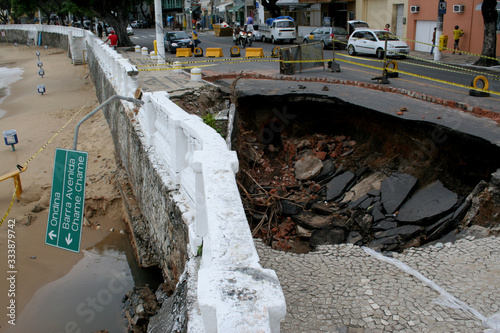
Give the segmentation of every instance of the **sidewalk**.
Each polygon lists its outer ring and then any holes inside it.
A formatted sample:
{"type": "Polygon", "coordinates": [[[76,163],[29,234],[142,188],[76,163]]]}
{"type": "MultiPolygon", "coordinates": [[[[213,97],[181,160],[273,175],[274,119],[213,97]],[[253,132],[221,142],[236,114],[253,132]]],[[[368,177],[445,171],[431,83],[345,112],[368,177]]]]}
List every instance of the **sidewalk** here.
{"type": "Polygon", "coordinates": [[[285,253],[271,249],[259,240],[255,240],[262,267],[275,270],[280,280],[287,304],[287,315],[281,325],[281,332],[311,332],[373,333],[384,332],[478,332],[498,333],[500,328],[500,303],[500,276],[500,238],[491,237],[475,240],[472,235],[455,242],[420,248],[411,248],[401,253],[392,253],[393,257],[415,271],[411,275],[390,263],[380,260],[366,252],[363,248],[349,244],[322,246],[315,252],[304,254],[285,253]],[[498,318],[488,323],[482,321],[494,315],[498,318]],[[419,273],[432,282],[427,284],[419,277],[419,273]],[[438,289],[431,288],[433,282],[438,289]]]}
{"type": "MultiPolygon", "coordinates": [[[[441,63],[460,66],[473,67],[479,69],[500,72],[500,66],[489,67],[475,66],[474,64],[479,58],[478,56],[466,53],[454,54],[447,52],[445,53],[441,53],[441,60],[436,63],[441,63]]],[[[434,62],[434,55],[432,55],[428,52],[414,51],[412,50],[409,55],[416,58],[414,59],[422,59],[426,61],[434,62]]]]}

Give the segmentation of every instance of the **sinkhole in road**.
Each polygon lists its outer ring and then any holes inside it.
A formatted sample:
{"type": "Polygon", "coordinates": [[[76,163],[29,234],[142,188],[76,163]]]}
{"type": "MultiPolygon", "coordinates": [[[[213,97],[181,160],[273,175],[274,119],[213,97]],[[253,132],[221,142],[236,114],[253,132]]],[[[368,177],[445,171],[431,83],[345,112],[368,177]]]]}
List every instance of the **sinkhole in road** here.
{"type": "Polygon", "coordinates": [[[233,141],[240,160],[240,170],[237,176],[241,196],[253,235],[274,248],[287,251],[308,252],[323,244],[353,243],[384,251],[399,251],[412,246],[419,246],[440,240],[474,224],[489,227],[500,224],[500,197],[490,188],[492,175],[500,166],[500,148],[486,140],[460,131],[460,126],[435,119],[409,120],[395,114],[385,114],[336,99],[314,95],[239,97],[237,109],[237,132],[233,141]],[[474,204],[468,197],[474,190],[477,199],[474,204]],[[472,209],[480,212],[471,216],[472,209]]]}

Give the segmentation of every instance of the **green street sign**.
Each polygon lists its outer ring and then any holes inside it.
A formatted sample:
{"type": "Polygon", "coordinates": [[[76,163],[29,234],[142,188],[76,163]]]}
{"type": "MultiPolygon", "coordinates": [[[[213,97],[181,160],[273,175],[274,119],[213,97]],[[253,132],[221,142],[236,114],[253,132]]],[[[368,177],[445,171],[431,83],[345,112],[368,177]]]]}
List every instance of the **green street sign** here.
{"type": "Polygon", "coordinates": [[[79,253],[80,249],[83,215],[84,211],[85,191],[86,170],[88,153],[86,152],[57,148],[55,156],[51,195],[46,237],[45,244],[79,253]]]}

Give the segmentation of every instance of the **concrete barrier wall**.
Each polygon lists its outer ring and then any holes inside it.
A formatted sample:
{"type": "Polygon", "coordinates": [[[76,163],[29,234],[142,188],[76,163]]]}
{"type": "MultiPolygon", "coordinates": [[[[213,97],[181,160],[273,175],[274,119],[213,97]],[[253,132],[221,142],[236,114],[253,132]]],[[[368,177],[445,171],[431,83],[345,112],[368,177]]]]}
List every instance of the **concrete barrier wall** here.
{"type": "MultiPolygon", "coordinates": [[[[119,161],[125,169],[143,216],[142,221],[134,221],[134,227],[142,232],[145,240],[149,239],[150,254],[162,267],[167,283],[188,281],[188,289],[196,291],[196,298],[179,298],[191,303],[184,307],[188,310],[178,315],[184,319],[186,331],[225,332],[279,332],[281,319],[285,317],[286,307],[282,290],[275,272],[261,267],[245,215],[235,180],[238,164],[235,152],[228,150],[224,139],[197,116],[189,115],[170,100],[166,92],[144,93],[144,104],[136,113],[132,104],[128,102],[119,102],[109,105],[104,111],[110,127],[119,161]],[[197,256],[202,248],[202,256],[197,256]]],[[[131,97],[137,87],[138,69],[104,44],[90,32],[84,32],[87,57],[99,100],[103,101],[115,94],[131,97]]],[[[26,37],[19,31],[33,31],[30,25],[11,27],[20,38],[26,37]]],[[[69,36],[69,48],[74,34],[64,30],[59,34],[69,36]]]]}

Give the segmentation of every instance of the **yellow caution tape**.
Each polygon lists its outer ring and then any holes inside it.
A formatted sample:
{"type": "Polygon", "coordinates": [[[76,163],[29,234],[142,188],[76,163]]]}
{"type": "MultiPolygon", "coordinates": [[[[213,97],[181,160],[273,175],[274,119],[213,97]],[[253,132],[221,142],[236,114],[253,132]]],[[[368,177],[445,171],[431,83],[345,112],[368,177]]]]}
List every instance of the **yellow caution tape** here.
{"type": "MultiPolygon", "coordinates": [[[[26,161],[22,167],[23,170],[25,170],[30,162],[50,144],[62,131],[82,110],[89,104],[87,103],[68,120],[50,139],[32,156],[26,161]]],[[[8,209],[0,222],[0,226],[1,226],[9,214],[12,208],[13,204],[15,200],[18,184],[16,184],[14,194],[8,209]]],[[[103,89],[107,87],[116,77],[115,75],[103,88],[103,89]]]]}
{"type": "MultiPolygon", "coordinates": [[[[433,63],[437,65],[455,69],[458,70],[451,70],[433,66],[429,66],[421,64],[413,63],[405,61],[398,60],[399,63],[430,69],[443,71],[460,74],[464,75],[464,72],[470,73],[476,75],[484,75],[488,77],[493,80],[500,80],[500,76],[498,76],[491,74],[486,74],[482,72],[469,69],[446,64],[443,64],[438,62],[430,61],[416,57],[410,56],[408,57],[418,60],[427,61],[433,63]]],[[[379,60],[371,59],[367,58],[362,60],[366,61],[379,62],[383,62],[383,60],[379,60]]],[[[346,57],[355,59],[358,58],[349,55],[343,54],[337,54],[343,57],[346,57]]],[[[356,63],[350,63],[362,65],[360,63],[356,63]]],[[[343,60],[337,59],[341,62],[343,60]]]]}
{"type": "MultiPolygon", "coordinates": [[[[463,88],[476,90],[496,95],[500,95],[500,92],[498,92],[482,89],[478,89],[474,87],[443,80],[433,78],[412,73],[399,70],[395,69],[388,68],[388,71],[393,72],[395,72],[411,76],[416,77],[427,80],[437,82],[454,86],[463,88]]],[[[355,62],[342,59],[336,59],[339,61],[346,63],[348,63],[372,69],[379,70],[383,69],[383,68],[367,65],[355,62]]]]}
{"type": "Polygon", "coordinates": [[[12,199],[8,209],[7,210],[4,216],[0,222],[0,227],[6,219],[10,212],[12,208],[15,201],[17,189],[18,188],[18,184],[19,183],[15,182],[15,188],[14,193],[12,197],[12,199]]]}
{"type": "Polygon", "coordinates": [[[444,80],[437,79],[424,76],[412,73],[402,71],[398,70],[391,70],[391,72],[396,72],[407,75],[424,79],[432,81],[450,85],[463,88],[476,90],[500,96],[500,92],[498,92],[482,89],[478,89],[474,87],[456,83],[444,80]]]}
{"type": "MultiPolygon", "coordinates": [[[[403,37],[397,36],[398,38],[403,40],[421,44],[424,45],[433,46],[437,48],[439,46],[437,45],[430,44],[428,43],[422,42],[407,38],[403,37]]],[[[472,53],[468,52],[460,51],[460,53],[462,53],[475,56],[482,58],[493,60],[497,60],[498,61],[499,59],[482,55],[472,53]]],[[[447,50],[454,51],[454,49],[445,47],[444,49],[447,50]]]]}

